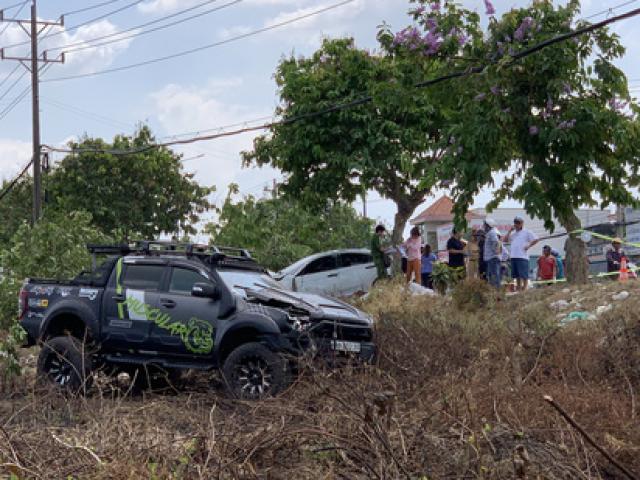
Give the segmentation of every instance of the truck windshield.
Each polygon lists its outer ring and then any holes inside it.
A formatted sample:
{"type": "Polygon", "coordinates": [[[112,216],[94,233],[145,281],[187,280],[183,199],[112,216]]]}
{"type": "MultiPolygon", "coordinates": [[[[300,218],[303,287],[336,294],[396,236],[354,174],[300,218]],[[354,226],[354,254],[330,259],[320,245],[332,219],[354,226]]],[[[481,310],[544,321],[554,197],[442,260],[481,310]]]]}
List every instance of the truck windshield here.
{"type": "Polygon", "coordinates": [[[267,275],[259,272],[232,270],[218,270],[219,275],[228,287],[243,296],[246,296],[245,289],[260,290],[264,288],[274,288],[283,290],[287,289],[267,275]]]}

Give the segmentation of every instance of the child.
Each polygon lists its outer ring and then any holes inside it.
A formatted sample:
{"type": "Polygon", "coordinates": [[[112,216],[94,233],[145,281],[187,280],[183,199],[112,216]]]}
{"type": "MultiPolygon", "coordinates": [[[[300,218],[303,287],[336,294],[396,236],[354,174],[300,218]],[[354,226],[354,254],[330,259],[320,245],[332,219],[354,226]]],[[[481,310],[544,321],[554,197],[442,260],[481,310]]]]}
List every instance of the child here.
{"type": "Polygon", "coordinates": [[[426,288],[433,289],[432,275],[433,267],[433,262],[437,260],[437,256],[433,254],[430,245],[426,244],[423,248],[422,256],[421,261],[421,274],[422,286],[426,288]]]}

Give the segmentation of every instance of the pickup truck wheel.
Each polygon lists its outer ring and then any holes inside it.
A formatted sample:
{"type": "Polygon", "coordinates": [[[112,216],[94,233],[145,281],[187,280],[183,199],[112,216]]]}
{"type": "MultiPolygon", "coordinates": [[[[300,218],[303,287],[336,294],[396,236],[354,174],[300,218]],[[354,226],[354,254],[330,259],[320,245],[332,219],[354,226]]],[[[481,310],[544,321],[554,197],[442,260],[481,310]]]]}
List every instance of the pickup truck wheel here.
{"type": "Polygon", "coordinates": [[[90,387],[91,379],[91,357],[86,351],[82,342],[71,336],[52,337],[43,344],[38,358],[37,367],[38,376],[42,379],[54,384],[61,389],[77,394],[82,389],[86,390],[90,387]]]}
{"type": "Polygon", "coordinates": [[[228,390],[231,395],[238,398],[256,400],[276,395],[286,388],[289,382],[288,364],[284,358],[260,343],[251,342],[241,345],[231,352],[224,363],[222,374],[228,390]]]}

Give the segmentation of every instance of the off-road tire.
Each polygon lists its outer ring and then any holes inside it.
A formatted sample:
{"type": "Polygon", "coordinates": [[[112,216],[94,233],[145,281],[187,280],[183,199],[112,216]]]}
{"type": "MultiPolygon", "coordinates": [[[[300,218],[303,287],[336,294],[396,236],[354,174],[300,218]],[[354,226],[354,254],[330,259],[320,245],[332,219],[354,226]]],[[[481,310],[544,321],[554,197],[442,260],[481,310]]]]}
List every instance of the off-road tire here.
{"type": "Polygon", "coordinates": [[[281,355],[272,351],[264,345],[256,342],[252,342],[241,345],[231,352],[224,363],[222,371],[223,379],[229,394],[233,397],[242,399],[257,400],[274,396],[286,389],[290,382],[290,371],[287,360],[281,355]]]}
{"type": "Polygon", "coordinates": [[[91,357],[82,341],[70,336],[59,336],[48,339],[42,345],[37,364],[37,372],[39,380],[53,385],[66,392],[74,394],[85,393],[91,385],[92,378],[91,373],[91,357]]]}

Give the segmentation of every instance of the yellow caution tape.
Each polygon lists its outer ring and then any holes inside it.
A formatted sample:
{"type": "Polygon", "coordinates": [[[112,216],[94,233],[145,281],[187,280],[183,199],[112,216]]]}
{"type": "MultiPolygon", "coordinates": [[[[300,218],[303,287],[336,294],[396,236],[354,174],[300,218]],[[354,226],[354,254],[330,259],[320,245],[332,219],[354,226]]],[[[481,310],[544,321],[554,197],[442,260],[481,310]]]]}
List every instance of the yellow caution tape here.
{"type": "MultiPolygon", "coordinates": [[[[583,232],[587,232],[593,236],[594,237],[610,241],[613,241],[615,238],[593,232],[589,230],[580,229],[578,230],[572,231],[571,234],[578,234],[583,232]]],[[[629,242],[623,239],[622,244],[625,245],[634,246],[632,247],[640,248],[640,243],[629,242]]]]}

